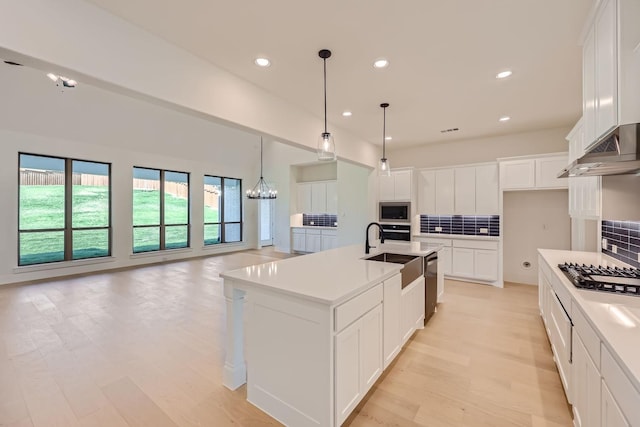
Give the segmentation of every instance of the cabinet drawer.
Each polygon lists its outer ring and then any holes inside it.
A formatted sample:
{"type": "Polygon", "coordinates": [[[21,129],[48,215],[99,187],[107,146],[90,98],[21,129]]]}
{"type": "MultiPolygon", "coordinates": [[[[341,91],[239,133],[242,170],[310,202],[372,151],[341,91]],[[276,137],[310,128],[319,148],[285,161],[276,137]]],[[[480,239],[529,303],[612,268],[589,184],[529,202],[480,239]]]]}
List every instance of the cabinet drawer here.
{"type": "Polygon", "coordinates": [[[357,296],[335,308],[334,330],[338,332],[360,317],[383,300],[383,284],[379,284],[374,287],[357,296]]]}
{"type": "Polygon", "coordinates": [[[430,238],[420,238],[419,242],[420,241],[423,241],[428,243],[429,244],[437,244],[442,245],[446,247],[448,247],[452,246],[452,240],[450,239],[430,238]]]}
{"type": "Polygon", "coordinates": [[[600,370],[600,359],[601,361],[600,347],[601,343],[599,338],[586,319],[582,312],[574,303],[572,306],[572,319],[574,326],[574,332],[578,333],[583,344],[597,369],[600,370]]]}
{"type": "Polygon", "coordinates": [[[640,394],[630,381],[604,345],[601,345],[601,374],[611,394],[631,426],[640,426],[640,405],[637,404],[640,400],[640,394]]]}
{"type": "Polygon", "coordinates": [[[337,231],[335,230],[321,230],[321,234],[324,236],[337,236],[337,231]]]}
{"type": "Polygon", "coordinates": [[[323,230],[317,229],[306,229],[306,234],[309,235],[321,235],[322,231],[323,230]]]}
{"type": "Polygon", "coordinates": [[[460,240],[454,239],[452,241],[453,247],[469,248],[473,249],[477,249],[498,250],[498,242],[494,241],[465,240],[460,240]]]}
{"type": "Polygon", "coordinates": [[[295,234],[304,234],[306,233],[305,229],[301,228],[292,228],[292,233],[295,234]]]}

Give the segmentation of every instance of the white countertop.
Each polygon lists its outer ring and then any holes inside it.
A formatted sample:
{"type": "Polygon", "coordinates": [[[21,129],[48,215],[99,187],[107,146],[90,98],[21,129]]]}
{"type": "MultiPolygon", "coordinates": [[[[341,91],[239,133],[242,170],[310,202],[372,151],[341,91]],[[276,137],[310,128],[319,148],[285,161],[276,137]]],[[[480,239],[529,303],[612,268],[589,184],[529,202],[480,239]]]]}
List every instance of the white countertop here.
{"type": "Polygon", "coordinates": [[[378,247],[371,249],[369,256],[364,253],[364,243],[310,254],[224,272],[219,275],[225,279],[230,279],[246,285],[303,298],[329,305],[337,305],[400,272],[403,265],[376,261],[369,261],[362,259],[383,252],[389,252],[423,256],[440,249],[442,245],[429,245],[425,243],[415,242],[380,244],[371,243],[378,247]]]}
{"type": "Polygon", "coordinates": [[[420,233],[418,234],[414,234],[413,237],[435,238],[446,239],[476,240],[491,241],[499,241],[501,237],[497,236],[473,235],[448,234],[436,233],[420,233]]]}
{"type": "Polygon", "coordinates": [[[569,262],[608,266],[629,267],[628,265],[600,253],[559,250],[538,249],[539,252],[551,267],[553,272],[559,277],[572,296],[572,304],[577,304],[585,314],[592,327],[596,330],[603,342],[633,383],[636,389],[640,391],[640,297],[608,293],[576,288],[556,265],[569,262]]]}

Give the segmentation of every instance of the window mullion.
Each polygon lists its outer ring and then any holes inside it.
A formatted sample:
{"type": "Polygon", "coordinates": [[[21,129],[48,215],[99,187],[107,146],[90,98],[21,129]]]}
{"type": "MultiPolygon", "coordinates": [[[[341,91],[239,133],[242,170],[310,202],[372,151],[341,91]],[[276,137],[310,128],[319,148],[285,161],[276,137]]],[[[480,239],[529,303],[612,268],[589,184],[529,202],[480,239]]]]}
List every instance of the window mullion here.
{"type": "Polygon", "coordinates": [[[160,237],[160,251],[165,249],[165,189],[165,170],[160,170],[160,237]]]}
{"type": "Polygon", "coordinates": [[[72,181],[73,176],[72,163],[72,159],[65,159],[65,189],[64,193],[65,201],[65,214],[64,247],[64,259],[68,261],[73,259],[73,238],[72,229],[73,225],[72,216],[73,194],[72,189],[73,182],[72,181]]]}
{"type": "Polygon", "coordinates": [[[225,200],[225,195],[224,197],[225,189],[225,178],[223,177],[221,178],[220,199],[220,210],[219,214],[220,228],[220,242],[225,244],[226,240],[224,221],[224,217],[225,207],[224,208],[225,200]]]}

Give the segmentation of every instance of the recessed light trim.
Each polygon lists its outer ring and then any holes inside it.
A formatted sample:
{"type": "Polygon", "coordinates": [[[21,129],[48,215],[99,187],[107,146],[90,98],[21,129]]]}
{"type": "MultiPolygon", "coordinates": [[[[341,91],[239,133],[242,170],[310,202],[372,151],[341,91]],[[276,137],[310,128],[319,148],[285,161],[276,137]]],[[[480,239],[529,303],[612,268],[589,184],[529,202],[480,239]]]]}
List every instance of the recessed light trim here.
{"type": "Polygon", "coordinates": [[[512,118],[509,116],[501,116],[499,119],[500,122],[506,122],[510,120],[512,118]]]}
{"type": "Polygon", "coordinates": [[[375,60],[373,64],[374,68],[380,69],[381,68],[385,68],[389,66],[390,62],[385,58],[379,58],[375,60]]]}
{"type": "Polygon", "coordinates": [[[510,70],[504,70],[506,71],[499,72],[496,76],[497,79],[503,79],[508,77],[512,75],[514,73],[510,70]]]}
{"type": "Polygon", "coordinates": [[[392,140],[392,137],[391,136],[387,136],[386,135],[385,140],[389,141],[387,140],[392,140]]]}
{"type": "Polygon", "coordinates": [[[344,111],[342,114],[343,117],[350,117],[352,116],[352,112],[350,111],[344,111]]]}
{"type": "Polygon", "coordinates": [[[267,58],[263,57],[259,57],[254,60],[255,64],[261,67],[269,67],[271,64],[270,60],[267,58]]]}

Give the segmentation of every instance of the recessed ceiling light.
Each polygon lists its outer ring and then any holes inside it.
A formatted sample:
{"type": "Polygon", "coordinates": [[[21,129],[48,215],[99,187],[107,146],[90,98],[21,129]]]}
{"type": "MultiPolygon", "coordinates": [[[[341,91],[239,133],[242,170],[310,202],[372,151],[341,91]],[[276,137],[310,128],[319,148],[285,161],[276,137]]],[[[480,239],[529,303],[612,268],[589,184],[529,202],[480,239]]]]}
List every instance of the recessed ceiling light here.
{"type": "Polygon", "coordinates": [[[260,58],[256,58],[255,61],[256,65],[260,66],[261,67],[267,67],[271,64],[269,59],[262,57],[258,57],[260,58]]]}
{"type": "Polygon", "coordinates": [[[500,123],[501,122],[505,122],[510,120],[512,118],[509,116],[503,116],[499,118],[500,123]]]}
{"type": "Polygon", "coordinates": [[[53,81],[56,82],[58,80],[58,76],[52,73],[48,73],[47,76],[49,78],[53,81]]]}
{"type": "Polygon", "coordinates": [[[375,69],[376,68],[385,68],[389,65],[389,61],[387,59],[383,58],[378,58],[380,59],[375,60],[373,65],[375,69]]]}
{"type": "Polygon", "coordinates": [[[512,71],[510,70],[504,70],[506,71],[499,72],[496,76],[497,79],[502,79],[508,77],[512,75],[512,71]]]}
{"type": "Polygon", "coordinates": [[[392,137],[391,136],[387,136],[386,135],[385,140],[392,140],[392,137]]]}
{"type": "Polygon", "coordinates": [[[342,114],[343,117],[348,117],[352,116],[352,112],[350,111],[344,111],[342,114]]]}

